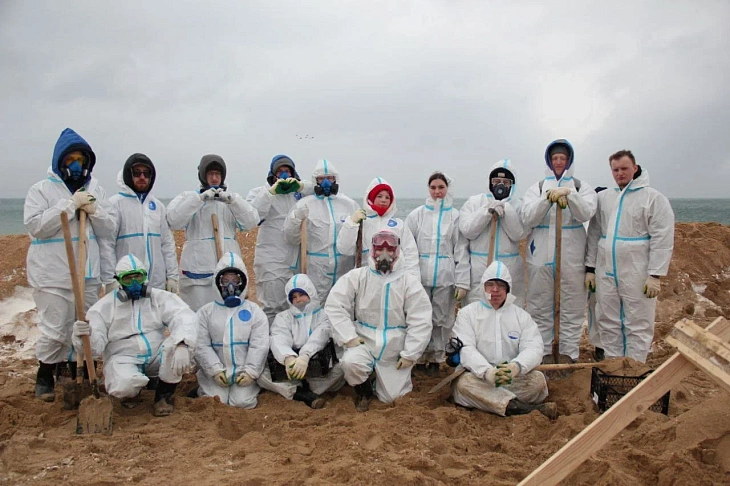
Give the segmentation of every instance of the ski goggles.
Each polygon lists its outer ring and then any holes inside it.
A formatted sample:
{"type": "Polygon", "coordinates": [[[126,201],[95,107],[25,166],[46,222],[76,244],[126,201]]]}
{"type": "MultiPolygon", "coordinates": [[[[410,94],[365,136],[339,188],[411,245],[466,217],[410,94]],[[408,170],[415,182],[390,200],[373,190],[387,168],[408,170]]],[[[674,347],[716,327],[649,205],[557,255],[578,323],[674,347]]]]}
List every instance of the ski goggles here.
{"type": "Polygon", "coordinates": [[[372,241],[373,248],[381,248],[385,247],[396,248],[400,245],[400,239],[396,234],[389,232],[385,231],[383,232],[378,232],[373,236],[372,241]]]}
{"type": "Polygon", "coordinates": [[[145,283],[147,279],[147,272],[143,270],[130,270],[132,271],[123,272],[118,275],[117,278],[120,284],[126,287],[132,285],[133,281],[141,284],[145,283]]]}

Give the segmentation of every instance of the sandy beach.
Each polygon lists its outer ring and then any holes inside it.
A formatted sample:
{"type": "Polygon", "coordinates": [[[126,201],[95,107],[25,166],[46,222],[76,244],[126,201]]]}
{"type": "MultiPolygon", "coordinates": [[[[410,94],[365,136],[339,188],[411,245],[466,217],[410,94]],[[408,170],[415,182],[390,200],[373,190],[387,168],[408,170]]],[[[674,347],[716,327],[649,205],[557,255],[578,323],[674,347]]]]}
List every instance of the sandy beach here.
{"type": "MultiPolygon", "coordinates": [[[[327,398],[327,407],[316,411],[268,392],[261,393],[257,409],[247,411],[231,408],[212,398],[190,399],[184,396],[194,385],[194,376],[187,376],[177,391],[175,414],[162,419],[151,416],[153,391],[143,391],[144,405],[130,411],[115,404],[113,436],[75,436],[76,411],[63,411],[59,387],[55,403],[43,403],[32,396],[36,367],[33,345],[37,336],[37,318],[24,269],[29,240],[27,235],[0,236],[0,449],[0,481],[9,484],[114,484],[126,481],[141,484],[411,484],[516,484],[599,416],[589,396],[590,369],[575,372],[568,378],[549,381],[550,399],[558,404],[560,418],[552,422],[537,412],[507,419],[458,407],[448,401],[448,387],[431,396],[426,392],[451,371],[443,366],[438,377],[414,376],[414,391],[391,405],[374,402],[369,413],[356,414],[353,404],[354,392],[348,387],[327,398]]],[[[701,372],[696,372],[671,391],[669,416],[647,411],[568,477],[564,484],[625,485],[730,484],[730,397],[701,372]]],[[[730,227],[712,223],[681,223],[676,226],[674,257],[659,298],[654,350],[646,364],[654,369],[675,352],[663,339],[678,319],[687,317],[704,327],[719,315],[730,316],[730,227]]],[[[238,235],[251,276],[256,231],[238,235]]],[[[609,363],[612,370],[639,374],[643,367],[626,359],[609,363]]],[[[581,361],[589,361],[591,347],[583,340],[581,361]]],[[[183,234],[175,234],[180,251],[183,234]]]]}

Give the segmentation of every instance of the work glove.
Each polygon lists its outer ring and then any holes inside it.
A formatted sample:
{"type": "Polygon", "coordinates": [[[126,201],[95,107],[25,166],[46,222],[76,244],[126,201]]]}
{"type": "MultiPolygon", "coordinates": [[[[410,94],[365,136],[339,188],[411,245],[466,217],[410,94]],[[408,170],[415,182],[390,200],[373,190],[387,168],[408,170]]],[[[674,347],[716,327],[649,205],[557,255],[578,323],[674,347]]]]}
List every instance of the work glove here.
{"type": "Polygon", "coordinates": [[[497,368],[498,369],[497,376],[504,375],[509,375],[509,382],[511,383],[512,380],[520,375],[521,370],[519,364],[513,361],[511,362],[506,362],[498,365],[497,368]]]}
{"type": "Polygon", "coordinates": [[[586,272],[585,278],[584,282],[586,287],[589,292],[595,292],[596,290],[596,278],[595,273],[586,272]]]}
{"type": "Polygon", "coordinates": [[[226,375],[225,371],[223,371],[216,373],[213,377],[214,381],[218,384],[223,387],[229,387],[228,379],[226,375]]]}
{"type": "Polygon", "coordinates": [[[284,361],[285,370],[287,375],[288,380],[292,380],[293,378],[291,375],[292,370],[294,362],[297,360],[296,356],[287,356],[284,361]]]}
{"type": "Polygon", "coordinates": [[[568,205],[567,197],[562,196],[558,198],[557,203],[560,207],[562,209],[566,209],[568,205]]]}
{"type": "Polygon", "coordinates": [[[295,207],[293,214],[294,215],[296,219],[300,220],[300,221],[308,218],[309,213],[309,209],[306,204],[302,204],[295,207]]]}
{"type": "Polygon", "coordinates": [[[234,200],[234,195],[231,193],[224,190],[219,190],[218,194],[218,198],[223,202],[227,204],[231,204],[234,200]]]}
{"type": "Polygon", "coordinates": [[[217,193],[217,190],[213,188],[210,188],[200,194],[199,196],[201,201],[207,202],[208,201],[212,201],[215,197],[217,193]]]}
{"type": "Polygon", "coordinates": [[[660,279],[656,277],[650,276],[647,279],[643,288],[643,293],[649,298],[654,298],[658,296],[661,288],[660,279]]]}
{"type": "Polygon", "coordinates": [[[412,367],[415,363],[414,361],[406,358],[400,357],[396,365],[396,369],[399,370],[403,368],[408,368],[412,367]]]}
{"type": "Polygon", "coordinates": [[[485,372],[484,377],[485,381],[492,386],[499,386],[496,384],[498,368],[494,367],[491,367],[485,372]]]}
{"type": "Polygon", "coordinates": [[[460,301],[465,297],[468,291],[467,289],[456,287],[455,290],[454,296],[455,300],[460,301]]]}
{"type": "Polygon", "coordinates": [[[494,204],[490,205],[489,211],[490,215],[493,214],[497,214],[498,218],[503,218],[505,213],[505,208],[504,201],[495,201],[494,204]]]}
{"type": "Polygon", "coordinates": [[[182,376],[187,368],[190,366],[190,354],[187,345],[180,343],[176,347],[173,353],[171,361],[171,368],[174,373],[179,376],[182,376]]]}
{"type": "Polygon", "coordinates": [[[269,193],[276,196],[279,185],[283,180],[281,179],[277,179],[271,186],[268,190],[269,193]]]}
{"type": "Polygon", "coordinates": [[[303,188],[303,184],[300,181],[293,177],[286,179],[286,183],[287,182],[289,186],[288,193],[298,192],[303,188]]]}
{"type": "Polygon", "coordinates": [[[358,337],[351,340],[345,343],[346,348],[350,348],[355,347],[359,345],[363,345],[364,344],[364,340],[358,337]]]}
{"type": "Polygon", "coordinates": [[[73,329],[73,345],[75,349],[78,354],[83,354],[83,345],[82,336],[89,336],[91,332],[90,324],[85,321],[78,320],[74,322],[73,329]]]}
{"type": "Polygon", "coordinates": [[[179,291],[179,283],[178,279],[169,278],[166,280],[165,287],[166,291],[177,294],[179,291]]]}
{"type": "Polygon", "coordinates": [[[546,191],[546,198],[554,203],[557,202],[560,197],[566,197],[571,193],[571,189],[567,187],[558,187],[556,188],[551,188],[546,191]]]}
{"type": "Polygon", "coordinates": [[[81,188],[72,195],[71,199],[74,204],[76,209],[80,209],[86,205],[94,203],[96,200],[95,196],[83,188],[81,188]]]}
{"type": "Polygon", "coordinates": [[[301,355],[291,364],[291,372],[289,373],[290,377],[297,380],[301,380],[305,378],[306,372],[308,367],[309,357],[301,355]]]}
{"type": "Polygon", "coordinates": [[[239,374],[237,378],[236,379],[236,383],[238,386],[245,387],[252,385],[255,381],[253,377],[244,372],[244,373],[239,374]]]}
{"type": "Polygon", "coordinates": [[[366,213],[363,209],[357,209],[350,217],[351,221],[356,225],[360,224],[360,222],[367,218],[366,213]]]}
{"type": "MultiPolygon", "coordinates": [[[[496,366],[495,382],[495,386],[498,387],[510,384],[512,383],[512,370],[509,366],[509,362],[504,362],[496,366]]],[[[519,374],[519,367],[517,372],[519,374]]]]}

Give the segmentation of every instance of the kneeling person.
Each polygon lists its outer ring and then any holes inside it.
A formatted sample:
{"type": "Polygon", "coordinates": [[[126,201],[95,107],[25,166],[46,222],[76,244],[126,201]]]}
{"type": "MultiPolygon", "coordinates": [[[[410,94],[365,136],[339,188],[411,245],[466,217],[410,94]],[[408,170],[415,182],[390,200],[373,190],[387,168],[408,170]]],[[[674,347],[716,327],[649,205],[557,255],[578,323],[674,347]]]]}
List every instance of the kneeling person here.
{"type": "Polygon", "coordinates": [[[550,418],[556,418],[557,414],[555,403],[542,403],[549,394],[544,374],[532,370],[541,362],[543,355],[543,342],[536,324],[528,313],[513,303],[515,299],[510,293],[511,276],[505,264],[495,261],[486,268],[481,280],[484,291],[482,300],[464,307],[458,314],[452,334],[464,343],[460,351],[460,363],[467,371],[452,386],[454,401],[462,406],[475,408],[502,416],[528,413],[533,410],[538,410],[550,418]]]}
{"type": "Polygon", "coordinates": [[[285,285],[286,297],[290,308],[277,314],[272,324],[270,334],[270,346],[274,359],[285,366],[287,377],[290,381],[273,382],[268,366],[258,381],[262,387],[280,394],[286,398],[303,402],[314,409],[321,408],[326,404],[320,395],[328,391],[336,391],[344,385],[343,371],[339,363],[335,364],[325,376],[305,378],[312,357],[326,348],[331,339],[332,333],[331,324],[318,301],[315,286],[306,274],[295,274],[285,285]]]}
{"type": "Polygon", "coordinates": [[[332,325],[335,343],[346,348],[340,363],[346,380],[357,391],[356,406],[357,411],[366,411],[374,394],[383,402],[389,403],[406,394],[412,390],[411,371],[413,365],[423,353],[431,336],[432,326],[431,319],[432,311],[431,304],[418,276],[404,270],[399,250],[400,242],[396,234],[388,230],[380,230],[373,235],[367,266],[352,270],[340,278],[331,290],[325,306],[325,311],[332,325]],[[375,391],[371,377],[374,371],[375,391]]]}
{"type": "Polygon", "coordinates": [[[269,347],[269,326],[267,317],[258,305],[246,299],[248,287],[248,275],[244,262],[236,253],[230,252],[224,254],[216,266],[213,283],[218,296],[214,301],[204,305],[197,312],[199,325],[198,332],[198,341],[199,345],[196,349],[195,358],[200,367],[197,376],[199,387],[198,396],[218,396],[223,403],[242,408],[255,408],[260,389],[256,382],[263,370],[269,347]]]}
{"type": "Polygon", "coordinates": [[[119,398],[126,407],[139,402],[136,398],[152,377],[159,377],[153,414],[157,416],[166,416],[174,411],[172,397],[185,369],[191,365],[189,348],[194,348],[196,343],[196,315],[176,294],[159,289],[148,287],[147,270],[142,262],[133,255],[129,254],[121,258],[115,268],[115,278],[120,286],[93,305],[86,314],[88,322],[75,321],[73,337],[75,349],[83,350],[81,335],[90,335],[92,356],[103,355],[105,387],[109,395],[119,398]],[[165,338],[165,329],[170,329],[170,336],[165,338]]]}

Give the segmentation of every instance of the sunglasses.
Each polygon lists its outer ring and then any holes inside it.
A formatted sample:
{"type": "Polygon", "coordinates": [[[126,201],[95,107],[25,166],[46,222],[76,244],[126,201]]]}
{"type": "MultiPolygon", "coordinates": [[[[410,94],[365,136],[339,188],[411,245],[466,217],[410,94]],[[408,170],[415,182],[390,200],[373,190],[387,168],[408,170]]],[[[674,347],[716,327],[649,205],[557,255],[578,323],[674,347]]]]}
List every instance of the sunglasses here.
{"type": "Polygon", "coordinates": [[[133,177],[143,177],[147,179],[150,179],[151,175],[151,171],[147,170],[132,170],[132,173],[133,177]]]}
{"type": "Polygon", "coordinates": [[[134,271],[119,275],[118,280],[120,284],[126,287],[132,285],[133,282],[138,282],[136,283],[142,284],[146,281],[147,277],[146,272],[142,271],[134,271]]]}

